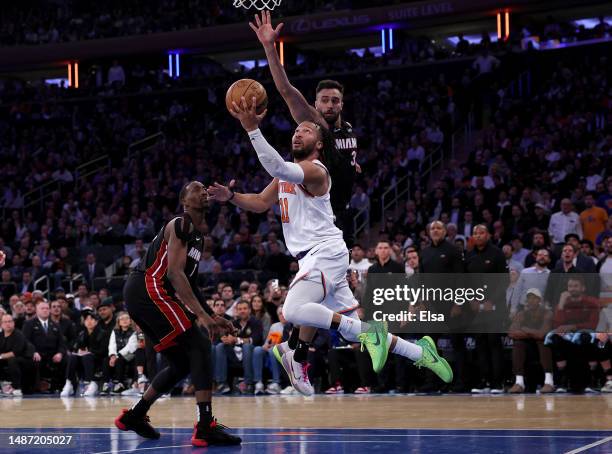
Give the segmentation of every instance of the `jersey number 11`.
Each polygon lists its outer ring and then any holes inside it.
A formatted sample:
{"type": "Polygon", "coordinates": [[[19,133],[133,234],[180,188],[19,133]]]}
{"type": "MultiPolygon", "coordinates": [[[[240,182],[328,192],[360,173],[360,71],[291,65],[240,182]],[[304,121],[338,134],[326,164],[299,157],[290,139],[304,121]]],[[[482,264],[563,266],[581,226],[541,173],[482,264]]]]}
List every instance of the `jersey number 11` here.
{"type": "Polygon", "coordinates": [[[281,222],[284,223],[289,223],[290,221],[289,216],[288,199],[286,198],[280,198],[279,201],[280,208],[281,214],[281,222]]]}

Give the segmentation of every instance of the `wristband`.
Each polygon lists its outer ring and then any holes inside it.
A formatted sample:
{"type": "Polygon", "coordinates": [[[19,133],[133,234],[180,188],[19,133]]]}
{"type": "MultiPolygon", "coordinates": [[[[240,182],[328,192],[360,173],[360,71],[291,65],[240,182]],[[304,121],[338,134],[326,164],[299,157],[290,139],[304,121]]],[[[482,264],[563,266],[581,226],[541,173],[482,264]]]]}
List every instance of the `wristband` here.
{"type": "Polygon", "coordinates": [[[231,196],[228,200],[228,202],[232,200],[235,196],[235,192],[233,191],[231,191],[232,195],[231,196]]]}

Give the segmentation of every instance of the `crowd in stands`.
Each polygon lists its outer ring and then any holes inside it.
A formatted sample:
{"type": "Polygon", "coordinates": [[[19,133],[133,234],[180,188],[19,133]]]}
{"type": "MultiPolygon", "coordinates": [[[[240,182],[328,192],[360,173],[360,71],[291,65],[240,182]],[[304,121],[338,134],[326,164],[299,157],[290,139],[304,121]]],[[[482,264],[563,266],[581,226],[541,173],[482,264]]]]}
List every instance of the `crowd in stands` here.
{"type": "MultiPolygon", "coordinates": [[[[2,12],[0,23],[0,45],[31,45],[108,38],[196,29],[214,25],[221,25],[249,20],[257,9],[235,8],[232,1],[206,0],[176,0],[132,1],[128,4],[115,0],[103,4],[90,0],[61,0],[57,1],[31,0],[24,5],[8,5],[2,12]]],[[[320,12],[349,9],[355,9],[392,4],[393,0],[348,1],[344,0],[331,1],[325,0],[282,0],[282,7],[276,10],[275,15],[282,17],[320,12]]],[[[249,0],[245,4],[251,5],[249,0]]]]}
{"type": "MultiPolygon", "coordinates": [[[[258,192],[268,183],[247,140],[220,105],[227,82],[215,79],[197,100],[191,92],[149,97],[102,97],[80,102],[45,102],[45,93],[7,83],[14,102],[0,121],[3,199],[9,209],[0,226],[0,248],[6,256],[0,281],[2,313],[0,367],[7,394],[20,395],[14,390],[61,391],[63,395],[82,394],[141,392],[156,369],[158,360],[126,315],[120,294],[105,286],[107,263],[98,264],[95,253],[79,256],[77,250],[97,245],[124,245],[124,255],[113,272],[123,277],[140,261],[149,242],[177,210],[177,193],[184,183],[193,179],[205,182],[238,180],[238,191],[258,192]],[[25,192],[49,181],[62,182],[42,204],[22,211],[25,192]],[[109,154],[109,166],[83,179],[75,171],[77,165],[101,154],[109,154]],[[161,129],[165,137],[150,149],[124,154],[129,145],[161,129]],[[75,295],[66,292],[75,273],[84,275],[75,295]],[[47,287],[38,292],[33,283],[41,276],[48,276],[47,287]]],[[[385,219],[369,245],[352,249],[351,285],[359,300],[364,277],[371,267],[395,266],[404,272],[433,272],[427,259],[445,237],[457,255],[456,272],[467,272],[483,246],[474,228],[484,225],[491,236],[486,246],[504,255],[511,283],[504,309],[508,309],[509,336],[441,336],[437,341],[459,370],[452,390],[503,391],[509,368],[502,361],[504,351],[510,351],[514,382],[509,389],[516,393],[542,384],[541,392],[579,389],[611,391],[609,302],[612,295],[612,174],[612,95],[608,60],[586,58],[569,66],[561,63],[530,99],[514,98],[500,89],[479,139],[465,161],[449,163],[429,191],[418,183],[400,213],[385,219]],[[529,377],[533,364],[527,361],[534,347],[539,356],[543,377],[529,377]],[[483,374],[471,377],[466,366],[471,361],[478,363],[483,374]],[[582,375],[574,363],[587,359],[588,371],[582,375]],[[530,275],[546,276],[544,283],[530,275]]],[[[205,249],[200,266],[201,284],[214,311],[233,319],[239,335],[218,334],[214,347],[217,392],[292,392],[269,347],[288,336],[290,328],[279,313],[287,287],[297,271],[297,262],[286,253],[277,211],[252,216],[229,205],[212,205],[208,213],[205,249]]],[[[470,88],[471,78],[449,80],[442,72],[436,79],[411,80],[392,72],[353,75],[346,80],[345,110],[359,137],[361,174],[352,207],[370,206],[373,220],[383,191],[407,174],[417,183],[426,153],[448,140],[457,106],[470,88]],[[354,91],[369,103],[356,102],[354,91]]],[[[311,357],[313,381],[321,392],[438,391],[441,385],[397,358],[377,377],[357,345],[347,345],[336,333],[319,331],[311,357]]],[[[272,99],[266,129],[272,144],[288,143],[293,123],[278,102],[272,99]]],[[[181,391],[190,392],[188,381],[181,391]]]]}

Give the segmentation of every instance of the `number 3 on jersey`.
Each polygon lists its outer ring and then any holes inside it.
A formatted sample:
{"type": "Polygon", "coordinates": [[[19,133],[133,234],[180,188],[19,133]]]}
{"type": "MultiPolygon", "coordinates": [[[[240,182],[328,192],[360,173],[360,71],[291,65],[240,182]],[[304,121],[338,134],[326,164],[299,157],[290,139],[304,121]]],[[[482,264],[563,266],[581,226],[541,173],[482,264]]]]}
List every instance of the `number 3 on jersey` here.
{"type": "Polygon", "coordinates": [[[290,223],[289,214],[288,199],[286,198],[281,198],[279,199],[279,203],[281,214],[281,222],[284,223],[290,223]]]}

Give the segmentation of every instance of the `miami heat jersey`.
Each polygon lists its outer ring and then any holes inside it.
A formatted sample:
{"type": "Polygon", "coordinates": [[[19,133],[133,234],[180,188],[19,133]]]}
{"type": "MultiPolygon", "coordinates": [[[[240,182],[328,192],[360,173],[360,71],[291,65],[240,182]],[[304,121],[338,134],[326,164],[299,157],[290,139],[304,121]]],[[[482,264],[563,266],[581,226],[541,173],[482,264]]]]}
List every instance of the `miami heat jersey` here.
{"type": "MultiPolygon", "coordinates": [[[[315,196],[309,193],[303,184],[296,184],[279,180],[279,202],[284,238],[288,249],[293,256],[311,249],[317,245],[332,240],[343,240],[342,231],[334,225],[334,217],[330,199],[331,177],[327,193],[321,196],[315,196]]],[[[314,160],[313,163],[322,167],[329,174],[326,167],[318,160],[314,160]]]]}
{"type": "MultiPolygon", "coordinates": [[[[164,238],[165,228],[174,228],[175,219],[161,229],[150,245],[144,258],[139,264],[137,269],[145,273],[148,279],[163,287],[170,296],[174,296],[176,292],[167,276],[168,262],[168,245],[164,238]]],[[[189,281],[192,286],[197,284],[198,275],[197,271],[203,248],[203,236],[198,230],[193,230],[189,235],[187,242],[187,255],[185,263],[184,272],[189,281]]]]}

